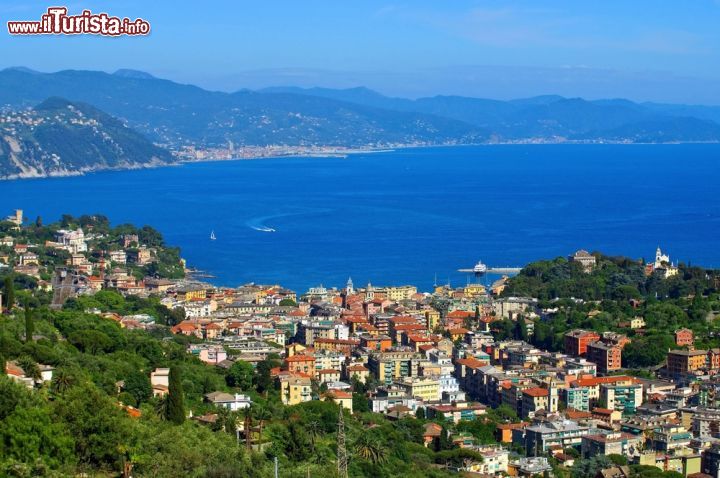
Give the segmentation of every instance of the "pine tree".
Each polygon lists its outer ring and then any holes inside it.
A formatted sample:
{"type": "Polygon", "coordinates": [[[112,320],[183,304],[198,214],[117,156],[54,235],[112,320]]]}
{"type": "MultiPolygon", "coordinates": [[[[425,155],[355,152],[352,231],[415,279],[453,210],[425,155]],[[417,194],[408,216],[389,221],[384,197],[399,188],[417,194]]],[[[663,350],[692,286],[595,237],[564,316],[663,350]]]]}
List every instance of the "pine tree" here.
{"type": "Polygon", "coordinates": [[[31,342],[33,337],[34,329],[34,324],[32,311],[27,303],[25,305],[25,309],[24,313],[25,317],[25,342],[31,342]]]}
{"type": "Polygon", "coordinates": [[[185,412],[181,379],[179,369],[176,367],[171,367],[169,374],[169,385],[168,402],[166,410],[167,415],[165,419],[176,424],[180,424],[184,422],[185,418],[185,412]]]}
{"type": "Polygon", "coordinates": [[[12,276],[7,276],[4,280],[4,290],[3,295],[5,302],[5,308],[10,311],[14,305],[15,300],[14,296],[15,296],[14,286],[12,276]]]}

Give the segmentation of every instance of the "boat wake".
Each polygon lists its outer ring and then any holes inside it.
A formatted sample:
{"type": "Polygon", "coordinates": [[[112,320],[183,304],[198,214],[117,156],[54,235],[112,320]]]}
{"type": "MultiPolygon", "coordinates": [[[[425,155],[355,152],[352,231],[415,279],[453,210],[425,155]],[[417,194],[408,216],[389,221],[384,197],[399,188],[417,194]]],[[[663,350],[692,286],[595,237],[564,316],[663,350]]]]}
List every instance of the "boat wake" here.
{"type": "Polygon", "coordinates": [[[264,226],[249,226],[253,229],[257,231],[264,232],[275,232],[277,231],[273,228],[264,226]]]}
{"type": "Polygon", "coordinates": [[[320,208],[304,208],[304,210],[257,217],[248,220],[245,224],[250,228],[256,231],[260,232],[273,233],[278,231],[273,227],[269,226],[266,222],[271,220],[285,217],[316,213],[322,213],[330,211],[330,209],[320,208]]]}

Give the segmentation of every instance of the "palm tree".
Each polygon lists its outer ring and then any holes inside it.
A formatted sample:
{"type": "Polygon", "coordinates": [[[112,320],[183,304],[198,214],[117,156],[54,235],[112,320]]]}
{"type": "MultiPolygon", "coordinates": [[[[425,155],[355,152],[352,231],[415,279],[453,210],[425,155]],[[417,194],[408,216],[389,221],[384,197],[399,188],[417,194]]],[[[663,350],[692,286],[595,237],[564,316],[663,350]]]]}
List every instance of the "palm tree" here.
{"type": "Polygon", "coordinates": [[[41,373],[39,367],[32,357],[26,355],[20,357],[17,362],[20,367],[23,371],[26,376],[33,379],[37,381],[41,379],[41,373]]]}
{"type": "Polygon", "coordinates": [[[245,439],[246,447],[248,451],[251,449],[251,434],[252,420],[254,409],[251,405],[243,410],[244,420],[244,427],[245,439]]]}
{"type": "Polygon", "coordinates": [[[306,430],[310,438],[311,444],[313,451],[315,451],[316,442],[318,437],[322,434],[322,427],[321,423],[317,420],[311,420],[306,426],[306,430]]]}
{"type": "Polygon", "coordinates": [[[362,434],[357,440],[355,446],[355,453],[361,458],[374,464],[384,463],[387,458],[387,452],[384,446],[375,438],[366,434],[362,434]]]}
{"type": "Polygon", "coordinates": [[[262,441],[262,436],[263,426],[264,422],[270,420],[272,417],[270,410],[266,407],[262,405],[255,406],[254,415],[255,419],[259,421],[259,440],[262,441]]]}
{"type": "Polygon", "coordinates": [[[56,393],[61,394],[65,393],[66,391],[76,383],[75,377],[64,368],[58,368],[53,375],[52,384],[52,388],[56,393]]]}
{"type": "Polygon", "coordinates": [[[169,403],[167,395],[160,396],[155,406],[155,412],[158,417],[162,420],[166,420],[167,416],[168,403],[169,403]]]}

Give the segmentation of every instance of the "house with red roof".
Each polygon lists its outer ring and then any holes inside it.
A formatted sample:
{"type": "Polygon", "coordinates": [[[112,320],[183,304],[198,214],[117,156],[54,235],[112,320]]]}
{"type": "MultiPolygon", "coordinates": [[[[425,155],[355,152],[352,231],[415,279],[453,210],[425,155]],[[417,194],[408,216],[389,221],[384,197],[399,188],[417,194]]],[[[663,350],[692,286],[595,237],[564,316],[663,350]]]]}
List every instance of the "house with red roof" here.
{"type": "Polygon", "coordinates": [[[522,391],[521,415],[526,418],[532,418],[538,410],[544,410],[551,412],[557,411],[557,409],[553,410],[551,409],[549,389],[537,387],[523,389],[522,391]]]}
{"type": "Polygon", "coordinates": [[[468,329],[461,327],[456,327],[458,328],[454,328],[448,329],[448,333],[450,334],[450,339],[454,342],[458,341],[459,340],[463,340],[465,336],[469,331],[468,329]]]}
{"type": "Polygon", "coordinates": [[[292,373],[300,373],[305,374],[314,379],[316,375],[315,364],[315,357],[312,355],[297,354],[285,359],[285,368],[292,373]]]}
{"type": "Polygon", "coordinates": [[[197,323],[190,321],[184,321],[171,328],[171,332],[174,334],[177,334],[189,336],[195,336],[202,339],[202,330],[197,323]]]}
{"type": "Polygon", "coordinates": [[[343,408],[348,410],[352,413],[353,409],[352,398],[352,393],[342,390],[334,389],[330,389],[325,393],[321,395],[322,399],[328,398],[343,408]]]}
{"type": "Polygon", "coordinates": [[[354,376],[360,383],[366,383],[366,382],[370,375],[370,371],[363,364],[358,363],[354,364],[348,365],[345,367],[345,371],[344,375],[347,380],[351,380],[354,376]]]}
{"type": "Polygon", "coordinates": [[[212,322],[204,326],[203,334],[205,339],[210,340],[217,338],[222,333],[223,327],[216,323],[212,322]]]}

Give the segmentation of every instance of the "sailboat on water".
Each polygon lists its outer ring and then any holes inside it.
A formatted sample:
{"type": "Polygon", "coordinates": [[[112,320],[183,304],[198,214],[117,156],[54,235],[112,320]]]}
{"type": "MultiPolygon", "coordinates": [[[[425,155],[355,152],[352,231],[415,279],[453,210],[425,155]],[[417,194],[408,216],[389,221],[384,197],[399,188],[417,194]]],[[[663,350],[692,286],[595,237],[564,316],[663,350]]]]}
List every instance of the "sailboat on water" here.
{"type": "Polygon", "coordinates": [[[212,230],[210,236],[210,240],[216,240],[216,236],[215,235],[214,230],[212,230]]]}

